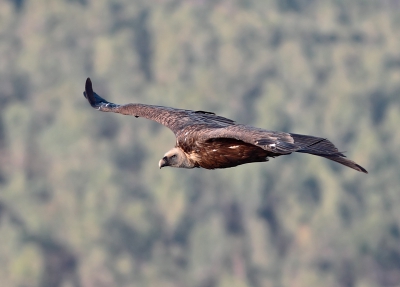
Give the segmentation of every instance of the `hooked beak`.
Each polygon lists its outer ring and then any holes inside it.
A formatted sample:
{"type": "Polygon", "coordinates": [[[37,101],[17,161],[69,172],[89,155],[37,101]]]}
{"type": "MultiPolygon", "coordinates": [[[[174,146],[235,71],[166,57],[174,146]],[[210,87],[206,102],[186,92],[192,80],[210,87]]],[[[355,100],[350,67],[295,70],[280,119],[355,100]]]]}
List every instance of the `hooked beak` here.
{"type": "Polygon", "coordinates": [[[161,168],[169,165],[166,157],[163,157],[159,162],[159,167],[161,170],[161,168]]]}

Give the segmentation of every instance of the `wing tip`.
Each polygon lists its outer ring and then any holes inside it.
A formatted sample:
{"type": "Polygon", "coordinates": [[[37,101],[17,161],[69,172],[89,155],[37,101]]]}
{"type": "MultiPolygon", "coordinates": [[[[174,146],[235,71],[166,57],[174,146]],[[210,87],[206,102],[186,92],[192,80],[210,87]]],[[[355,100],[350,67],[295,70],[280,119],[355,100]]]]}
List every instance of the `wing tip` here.
{"type": "Polygon", "coordinates": [[[362,172],[366,174],[368,174],[368,171],[364,168],[361,166],[357,164],[354,164],[358,167],[358,171],[362,172]]]}
{"type": "Polygon", "coordinates": [[[88,77],[86,80],[85,86],[85,90],[91,89],[92,91],[92,83],[90,78],[88,77]]]}
{"type": "Polygon", "coordinates": [[[364,168],[358,164],[351,160],[344,158],[346,157],[341,156],[323,155],[318,155],[324,157],[331,160],[346,166],[355,170],[363,173],[368,174],[368,171],[364,168]]]}
{"type": "Polygon", "coordinates": [[[87,99],[92,107],[95,107],[96,102],[93,89],[92,87],[92,83],[90,78],[89,77],[86,79],[84,95],[86,99],[87,99]]]}

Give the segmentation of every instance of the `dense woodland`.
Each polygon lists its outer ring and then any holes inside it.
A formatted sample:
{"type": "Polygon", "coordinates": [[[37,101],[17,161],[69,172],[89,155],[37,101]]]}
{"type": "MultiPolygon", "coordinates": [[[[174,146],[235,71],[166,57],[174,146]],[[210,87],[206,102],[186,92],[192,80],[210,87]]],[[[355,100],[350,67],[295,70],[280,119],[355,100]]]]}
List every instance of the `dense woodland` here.
{"type": "Polygon", "coordinates": [[[343,286],[351,287],[400,286],[400,0],[190,0],[129,1],[125,0],[0,0],[0,285],[14,287],[106,287],[110,286],[219,287],[343,286]],[[90,76],[99,94],[116,103],[135,102],[210,111],[249,125],[328,138],[344,152],[370,172],[366,175],[319,157],[297,154],[223,170],[158,169],[158,160],[176,143],[172,132],[158,124],[143,119],[99,112],[92,109],[82,95],[85,79],[90,76]]]}

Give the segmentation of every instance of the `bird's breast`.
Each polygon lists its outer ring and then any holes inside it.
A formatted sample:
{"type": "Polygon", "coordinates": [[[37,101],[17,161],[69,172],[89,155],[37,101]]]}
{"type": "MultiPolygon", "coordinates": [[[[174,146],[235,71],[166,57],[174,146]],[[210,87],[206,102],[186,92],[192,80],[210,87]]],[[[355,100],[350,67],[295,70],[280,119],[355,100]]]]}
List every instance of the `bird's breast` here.
{"type": "Polygon", "coordinates": [[[271,153],[257,146],[246,143],[240,140],[220,138],[222,139],[215,139],[204,142],[195,142],[191,147],[190,151],[187,152],[189,158],[195,162],[199,166],[207,169],[228,168],[243,164],[254,162],[264,162],[268,160],[268,156],[272,156],[271,153]]]}

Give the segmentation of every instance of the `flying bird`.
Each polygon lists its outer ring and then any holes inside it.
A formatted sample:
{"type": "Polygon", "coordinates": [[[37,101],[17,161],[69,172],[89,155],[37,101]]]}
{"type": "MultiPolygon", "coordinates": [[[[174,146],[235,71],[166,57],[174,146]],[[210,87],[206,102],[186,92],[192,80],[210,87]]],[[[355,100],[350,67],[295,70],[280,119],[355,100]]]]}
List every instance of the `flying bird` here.
{"type": "Polygon", "coordinates": [[[157,122],[171,129],[176,137],[176,146],[168,151],[159,162],[159,168],[167,167],[188,168],[202,168],[209,169],[228,168],[254,162],[265,162],[272,158],[297,152],[310,154],[323,157],[364,173],[368,173],[363,167],[348,159],[327,139],[311,136],[291,133],[272,131],[236,123],[235,121],[222,117],[210,112],[179,109],[161,106],[141,104],[133,104],[119,105],[107,101],[94,92],[89,77],[86,82],[84,95],[92,107],[100,111],[116,113],[149,119],[157,122]]]}

